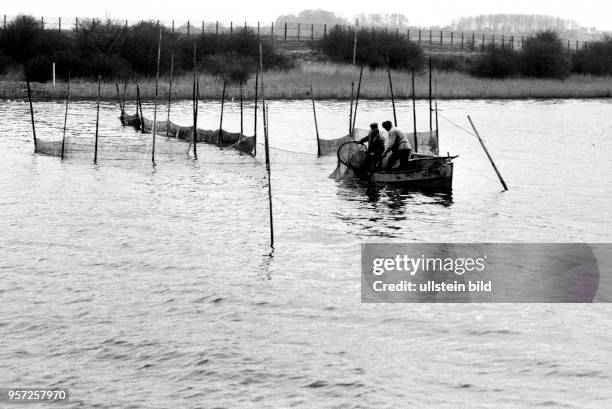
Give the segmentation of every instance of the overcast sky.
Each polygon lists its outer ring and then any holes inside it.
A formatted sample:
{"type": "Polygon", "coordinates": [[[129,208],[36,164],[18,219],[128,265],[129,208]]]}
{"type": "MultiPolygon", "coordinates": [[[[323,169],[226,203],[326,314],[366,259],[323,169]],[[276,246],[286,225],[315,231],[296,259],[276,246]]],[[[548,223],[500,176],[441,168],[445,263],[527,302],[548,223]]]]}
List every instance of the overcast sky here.
{"type": "Polygon", "coordinates": [[[22,0],[16,1],[4,0],[1,13],[13,15],[22,13],[48,17],[72,17],[76,16],[89,17],[111,17],[123,19],[185,19],[215,21],[271,21],[281,14],[296,13],[305,8],[321,8],[332,11],[347,17],[362,13],[398,13],[405,14],[412,25],[444,25],[449,23],[455,18],[463,16],[498,13],[544,14],[577,20],[582,26],[595,27],[602,30],[612,30],[612,1],[606,0],[561,1],[525,0],[496,1],[492,0],[440,0],[400,1],[380,0],[372,1],[352,0],[332,1],[328,0],[290,1],[280,1],[228,0],[222,1],[200,0],[189,1],[183,0],[103,0],[99,1],[83,0],[78,1],[22,0]]]}

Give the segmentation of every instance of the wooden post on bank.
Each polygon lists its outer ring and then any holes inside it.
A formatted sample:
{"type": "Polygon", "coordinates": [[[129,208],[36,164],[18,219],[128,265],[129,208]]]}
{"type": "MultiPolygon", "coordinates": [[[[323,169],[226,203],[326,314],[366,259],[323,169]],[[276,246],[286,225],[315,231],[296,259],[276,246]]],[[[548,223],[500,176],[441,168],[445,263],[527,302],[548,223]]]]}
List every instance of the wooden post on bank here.
{"type": "Polygon", "coordinates": [[[475,126],[470,116],[468,114],[468,119],[484,151],[487,156],[505,191],[509,190],[495,163],[492,158],[488,151],[475,126]]]}

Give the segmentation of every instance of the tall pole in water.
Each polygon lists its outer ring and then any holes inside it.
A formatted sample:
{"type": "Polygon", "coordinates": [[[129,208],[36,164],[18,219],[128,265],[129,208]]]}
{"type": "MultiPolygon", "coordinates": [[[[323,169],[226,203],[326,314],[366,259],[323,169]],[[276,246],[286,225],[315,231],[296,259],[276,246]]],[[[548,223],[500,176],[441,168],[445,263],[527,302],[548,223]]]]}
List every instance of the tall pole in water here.
{"type": "Polygon", "coordinates": [[[244,118],[243,117],[243,82],[244,81],[240,80],[240,87],[239,91],[240,103],[240,135],[239,140],[242,139],[243,135],[244,135],[243,122],[244,118]]]}
{"type": "Polygon", "coordinates": [[[390,70],[390,66],[389,57],[388,53],[386,54],[387,70],[390,89],[391,98],[393,110],[394,122],[394,124],[397,128],[397,120],[395,102],[394,97],[392,80],[390,70]]]}
{"type": "Polygon", "coordinates": [[[68,71],[67,84],[67,92],[66,101],[65,114],[63,132],[62,142],[61,149],[61,159],[65,158],[64,157],[66,132],[68,111],[70,96],[70,71],[68,71]]]}
{"type": "Polygon", "coordinates": [[[352,126],[353,108],[354,88],[354,81],[352,81],[351,84],[351,89],[350,104],[349,123],[349,130],[348,135],[351,136],[353,127],[352,126]]]}
{"type": "Polygon", "coordinates": [[[506,192],[508,188],[495,163],[492,158],[488,151],[475,126],[470,116],[468,114],[468,119],[485,153],[488,158],[504,189],[506,192]]]}
{"type": "Polygon", "coordinates": [[[120,94],[119,86],[117,81],[115,81],[117,95],[120,106],[122,120],[125,113],[124,108],[122,101],[121,92],[120,94]]]}
{"type": "Polygon", "coordinates": [[[223,119],[224,107],[226,88],[227,81],[226,80],[224,76],[223,79],[223,86],[222,91],[221,108],[220,121],[219,128],[218,143],[218,147],[221,148],[222,146],[222,129],[223,119]]]}
{"type": "Polygon", "coordinates": [[[168,98],[167,119],[166,132],[166,136],[169,136],[170,120],[171,103],[172,91],[173,76],[174,58],[174,54],[172,54],[171,59],[170,74],[169,83],[168,98]]]}
{"type": "Polygon", "coordinates": [[[260,42],[260,69],[262,73],[261,84],[263,117],[264,121],[264,138],[265,160],[268,179],[269,216],[270,228],[270,245],[271,251],[269,255],[272,257],[274,252],[274,239],[273,216],[272,190],[271,185],[271,175],[270,160],[269,147],[267,106],[266,106],[264,89],[263,68],[262,47],[260,42]]]}
{"type": "Polygon", "coordinates": [[[98,75],[98,82],[97,103],[96,119],[95,136],[94,158],[94,164],[97,164],[98,144],[99,119],[100,98],[101,82],[101,75],[98,75]]]}
{"type": "Polygon", "coordinates": [[[197,158],[197,119],[198,113],[199,95],[195,95],[199,93],[199,78],[196,85],[196,69],[197,63],[196,52],[196,42],[194,42],[193,49],[193,134],[192,139],[194,156],[196,160],[197,158]]]}
{"type": "Polygon", "coordinates": [[[158,101],[159,81],[160,64],[161,48],[162,31],[160,25],[159,32],[157,62],[156,76],[155,89],[154,111],[153,126],[152,151],[152,164],[155,165],[155,152],[156,142],[157,120],[157,105],[158,101]]]}
{"type": "Polygon", "coordinates": [[[24,63],[24,68],[26,79],[28,96],[31,118],[31,122],[33,135],[34,149],[35,153],[37,150],[37,140],[35,127],[34,114],[32,99],[31,90],[28,71],[26,66],[24,63]]]}
{"type": "Polygon", "coordinates": [[[415,86],[414,69],[413,69],[411,74],[412,92],[412,98],[413,116],[413,120],[414,142],[414,152],[417,153],[418,151],[418,144],[417,129],[416,106],[416,97],[415,86]]]}
{"type": "Polygon", "coordinates": [[[310,86],[311,94],[312,105],[313,111],[314,119],[316,135],[317,145],[317,155],[320,156],[321,154],[320,146],[320,142],[318,126],[316,111],[314,95],[312,85],[310,86]]]}
{"type": "Polygon", "coordinates": [[[142,112],[142,107],[139,88],[138,82],[136,85],[137,97],[137,107],[136,107],[138,122],[139,129],[143,134],[144,132],[144,120],[142,112]]]}
{"type": "Polygon", "coordinates": [[[360,98],[360,92],[362,80],[363,70],[364,66],[362,62],[361,66],[360,73],[357,90],[354,113],[352,127],[352,131],[354,131],[356,123],[357,112],[359,100],[360,98]]]}
{"type": "Polygon", "coordinates": [[[433,131],[433,117],[432,96],[432,58],[430,55],[429,60],[429,117],[430,135],[433,131]]]}
{"type": "Polygon", "coordinates": [[[258,116],[257,118],[258,110],[258,90],[259,72],[259,68],[260,64],[257,64],[256,72],[255,85],[255,94],[254,117],[254,141],[253,156],[257,156],[257,122],[258,116]]]}
{"type": "Polygon", "coordinates": [[[437,80],[436,78],[434,85],[435,105],[435,115],[436,135],[436,143],[439,148],[439,129],[438,110],[437,89],[437,80]]]}

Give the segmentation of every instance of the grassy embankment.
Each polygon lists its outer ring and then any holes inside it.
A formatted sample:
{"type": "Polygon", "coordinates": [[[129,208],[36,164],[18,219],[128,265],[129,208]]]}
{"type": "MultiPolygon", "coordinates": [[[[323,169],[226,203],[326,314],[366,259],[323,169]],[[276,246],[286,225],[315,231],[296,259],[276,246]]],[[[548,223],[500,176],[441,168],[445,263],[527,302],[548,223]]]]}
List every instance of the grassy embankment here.
{"type": "MultiPolygon", "coordinates": [[[[477,78],[462,73],[441,71],[435,74],[438,85],[438,95],[440,99],[509,99],[612,98],[612,77],[604,77],[573,75],[565,80],[536,79],[522,78],[497,80],[477,78]]],[[[355,81],[356,90],[359,71],[355,66],[329,63],[303,63],[301,67],[287,71],[271,71],[265,73],[266,99],[301,99],[308,98],[311,83],[317,99],[349,99],[351,91],[351,81],[355,81]]],[[[374,99],[386,99],[390,96],[386,70],[380,69],[372,71],[365,68],[361,91],[361,98],[374,99]]],[[[25,83],[13,75],[0,79],[0,99],[18,99],[27,98],[25,83]]],[[[51,82],[31,84],[36,100],[64,99],[65,95],[65,84],[57,83],[55,89],[51,82]]],[[[71,86],[71,100],[96,98],[97,83],[92,81],[73,79],[71,86]]],[[[221,82],[207,74],[201,74],[200,94],[202,99],[221,98],[221,82]]],[[[185,75],[173,80],[173,99],[192,99],[192,75],[185,75]]],[[[409,98],[411,94],[409,72],[392,71],[396,98],[409,98]]],[[[152,99],[154,95],[155,79],[144,79],[139,82],[143,99],[152,99]]],[[[417,98],[427,97],[428,78],[426,74],[421,74],[416,77],[417,98]]],[[[114,80],[102,85],[102,100],[112,100],[117,98],[114,80]]],[[[161,78],[160,97],[167,100],[168,78],[161,78]]],[[[245,89],[245,98],[252,98],[254,80],[250,79],[245,89]]],[[[128,99],[133,100],[137,97],[134,82],[128,84],[128,99]]],[[[239,91],[237,86],[229,86],[227,96],[238,98],[239,91]]]]}

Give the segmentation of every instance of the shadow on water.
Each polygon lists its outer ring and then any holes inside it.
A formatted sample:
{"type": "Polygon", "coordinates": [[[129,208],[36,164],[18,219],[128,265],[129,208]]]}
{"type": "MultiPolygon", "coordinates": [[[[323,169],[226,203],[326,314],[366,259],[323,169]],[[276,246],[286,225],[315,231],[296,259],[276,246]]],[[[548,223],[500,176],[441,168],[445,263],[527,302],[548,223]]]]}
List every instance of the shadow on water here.
{"type": "Polygon", "coordinates": [[[408,206],[417,205],[428,205],[437,204],[445,207],[449,207],[453,204],[452,191],[446,190],[442,191],[438,190],[407,188],[390,184],[382,184],[369,181],[353,180],[337,181],[338,186],[337,195],[347,201],[352,201],[365,202],[384,206],[393,212],[399,211],[404,209],[408,206]]]}

